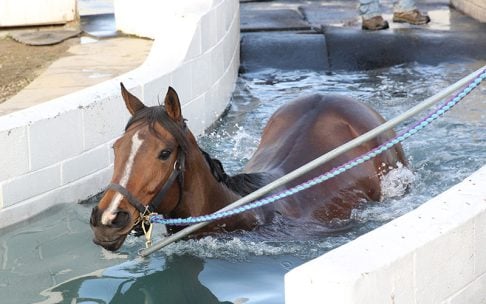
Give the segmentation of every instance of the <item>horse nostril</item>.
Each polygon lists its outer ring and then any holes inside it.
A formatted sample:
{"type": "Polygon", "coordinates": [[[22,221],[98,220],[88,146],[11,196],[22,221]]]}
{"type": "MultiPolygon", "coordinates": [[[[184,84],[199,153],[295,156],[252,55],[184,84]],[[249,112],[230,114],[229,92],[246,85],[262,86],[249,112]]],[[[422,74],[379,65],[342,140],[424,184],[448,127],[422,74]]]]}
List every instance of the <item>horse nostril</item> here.
{"type": "Polygon", "coordinates": [[[129,220],[129,213],[124,211],[119,211],[116,213],[116,217],[112,220],[110,227],[111,226],[115,228],[120,228],[124,227],[128,224],[129,220]]]}

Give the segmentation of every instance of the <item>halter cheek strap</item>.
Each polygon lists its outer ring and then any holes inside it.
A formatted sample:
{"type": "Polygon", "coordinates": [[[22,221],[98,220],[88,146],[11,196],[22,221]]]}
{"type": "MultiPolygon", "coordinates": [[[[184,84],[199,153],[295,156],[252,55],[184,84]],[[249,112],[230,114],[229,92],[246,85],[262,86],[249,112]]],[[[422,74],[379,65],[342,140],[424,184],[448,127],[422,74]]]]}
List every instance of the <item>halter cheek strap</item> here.
{"type": "Polygon", "coordinates": [[[185,167],[185,156],[182,151],[178,153],[178,157],[174,165],[174,169],[166,182],[158,193],[151,201],[148,205],[145,205],[126,189],[126,188],[119,184],[111,183],[107,186],[106,190],[113,190],[119,193],[125,197],[130,204],[134,207],[143,215],[147,213],[147,212],[151,213],[156,211],[160,205],[164,197],[177,178],[179,182],[180,193],[177,205],[181,204],[183,193],[183,174],[185,167]]]}

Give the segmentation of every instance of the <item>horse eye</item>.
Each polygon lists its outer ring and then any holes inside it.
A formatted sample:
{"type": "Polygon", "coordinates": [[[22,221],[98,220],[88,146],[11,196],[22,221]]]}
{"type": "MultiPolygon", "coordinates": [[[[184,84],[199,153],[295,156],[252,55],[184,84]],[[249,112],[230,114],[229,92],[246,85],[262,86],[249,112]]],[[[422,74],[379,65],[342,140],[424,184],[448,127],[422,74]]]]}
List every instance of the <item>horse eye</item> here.
{"type": "Polygon", "coordinates": [[[172,151],[170,150],[162,150],[160,153],[158,158],[162,160],[167,160],[170,156],[172,151]]]}

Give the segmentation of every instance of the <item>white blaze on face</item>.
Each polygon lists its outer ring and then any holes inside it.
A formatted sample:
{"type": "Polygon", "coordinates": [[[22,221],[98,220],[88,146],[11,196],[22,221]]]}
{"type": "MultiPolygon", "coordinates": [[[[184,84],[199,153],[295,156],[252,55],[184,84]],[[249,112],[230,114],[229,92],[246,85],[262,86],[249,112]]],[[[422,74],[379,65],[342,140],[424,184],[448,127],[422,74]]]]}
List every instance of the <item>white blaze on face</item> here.
{"type": "MultiPolygon", "coordinates": [[[[118,184],[126,188],[132,169],[135,158],[143,142],[143,141],[139,136],[139,130],[131,137],[131,144],[132,142],[130,153],[128,158],[121,178],[118,184]]],[[[118,191],[113,198],[109,206],[105,211],[102,216],[101,221],[103,225],[109,224],[116,216],[116,212],[123,197],[118,191]]]]}

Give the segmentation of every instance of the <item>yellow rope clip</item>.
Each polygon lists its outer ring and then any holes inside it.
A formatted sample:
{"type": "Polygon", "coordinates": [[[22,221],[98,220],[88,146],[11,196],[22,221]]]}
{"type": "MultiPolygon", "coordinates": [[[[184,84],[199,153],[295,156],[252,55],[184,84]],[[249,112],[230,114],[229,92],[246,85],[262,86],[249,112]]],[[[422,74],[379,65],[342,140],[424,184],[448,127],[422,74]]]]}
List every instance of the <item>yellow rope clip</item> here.
{"type": "Polygon", "coordinates": [[[153,223],[152,223],[148,220],[144,219],[141,224],[144,234],[146,241],[145,243],[147,249],[148,248],[151,246],[152,242],[151,238],[152,238],[153,223]],[[148,228],[147,230],[146,226],[146,223],[149,223],[148,228]]]}

